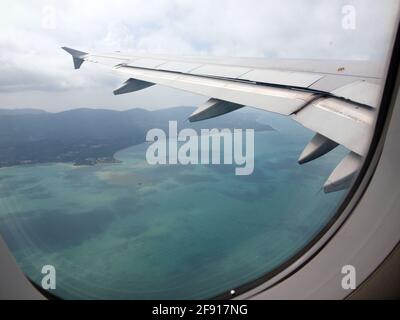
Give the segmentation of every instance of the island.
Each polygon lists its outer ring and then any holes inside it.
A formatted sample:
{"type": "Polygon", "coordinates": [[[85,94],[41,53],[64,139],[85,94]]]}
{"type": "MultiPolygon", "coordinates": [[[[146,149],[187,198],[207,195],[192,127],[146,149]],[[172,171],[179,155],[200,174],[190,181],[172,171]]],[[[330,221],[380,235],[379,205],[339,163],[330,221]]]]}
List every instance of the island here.
{"type": "Polygon", "coordinates": [[[195,107],[176,107],[154,111],[138,108],[122,111],[83,108],[54,113],[33,109],[0,110],[0,167],[6,167],[20,165],[58,162],[71,163],[77,166],[86,165],[95,165],[107,163],[119,163],[120,161],[114,158],[115,153],[125,148],[145,142],[146,134],[151,128],[159,128],[168,131],[168,121],[177,120],[179,128],[194,128],[198,133],[202,129],[222,128],[235,129],[243,129],[250,128],[256,131],[270,131],[275,130],[270,126],[258,121],[260,113],[241,110],[216,118],[194,123],[187,122],[189,115],[193,113],[195,107]]]}

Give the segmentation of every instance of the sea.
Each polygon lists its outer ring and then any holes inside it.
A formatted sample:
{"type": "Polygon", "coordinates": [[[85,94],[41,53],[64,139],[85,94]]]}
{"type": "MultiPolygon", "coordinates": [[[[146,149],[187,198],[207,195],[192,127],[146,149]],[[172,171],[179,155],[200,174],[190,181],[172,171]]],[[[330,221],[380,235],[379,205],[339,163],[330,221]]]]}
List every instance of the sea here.
{"type": "Polygon", "coordinates": [[[145,155],[149,143],[133,146],[118,152],[115,156],[121,163],[74,167],[72,163],[59,163],[17,166],[0,169],[0,232],[24,273],[40,287],[43,278],[42,267],[48,265],[54,266],[56,273],[56,289],[50,292],[61,299],[206,299],[221,295],[270,274],[306,247],[332,219],[345,195],[345,191],[325,194],[321,188],[331,172],[349,151],[341,147],[310,163],[299,165],[296,160],[314,134],[291,120],[272,114],[266,114],[258,119],[276,130],[255,132],[254,173],[247,176],[235,176],[235,165],[148,165],[145,155]]]}

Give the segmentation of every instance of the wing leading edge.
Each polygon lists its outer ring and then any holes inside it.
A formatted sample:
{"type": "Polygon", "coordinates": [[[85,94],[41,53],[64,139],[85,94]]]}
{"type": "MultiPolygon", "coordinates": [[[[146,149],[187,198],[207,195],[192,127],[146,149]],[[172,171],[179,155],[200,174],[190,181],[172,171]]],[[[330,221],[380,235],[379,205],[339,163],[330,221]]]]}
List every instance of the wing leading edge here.
{"type": "Polygon", "coordinates": [[[216,117],[247,106],[288,116],[309,129],[317,133],[305,148],[298,161],[301,164],[314,160],[326,154],[340,144],[351,151],[330,175],[324,186],[324,191],[328,193],[347,188],[362,165],[363,158],[367,153],[373,130],[376,108],[379,102],[383,69],[374,63],[359,61],[332,61],[282,60],[270,61],[258,59],[250,59],[191,57],[176,57],[168,55],[154,55],[148,54],[128,55],[119,53],[103,54],[91,54],[66,47],[62,48],[72,55],[75,69],[79,69],[84,61],[100,64],[125,75],[127,79],[121,87],[115,90],[113,94],[123,94],[137,91],[158,84],[211,97],[208,101],[197,109],[188,119],[193,122],[216,117]]]}

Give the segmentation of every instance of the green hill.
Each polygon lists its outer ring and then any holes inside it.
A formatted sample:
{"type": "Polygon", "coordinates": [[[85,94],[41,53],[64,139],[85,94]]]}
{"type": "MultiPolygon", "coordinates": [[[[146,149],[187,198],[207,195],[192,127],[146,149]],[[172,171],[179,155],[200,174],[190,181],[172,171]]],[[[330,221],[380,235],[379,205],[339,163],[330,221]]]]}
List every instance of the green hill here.
{"type": "Polygon", "coordinates": [[[192,107],[177,107],[155,111],[150,111],[138,108],[125,111],[118,111],[99,109],[78,109],[57,113],[50,113],[39,110],[26,109],[22,110],[0,110],[0,167],[25,164],[56,162],[73,162],[77,164],[93,164],[105,162],[115,162],[113,155],[121,149],[144,142],[147,131],[153,128],[163,129],[167,132],[169,120],[178,120],[178,129],[187,128],[193,128],[198,131],[202,128],[252,128],[258,131],[263,130],[273,130],[269,125],[257,123],[257,113],[239,111],[221,117],[191,124],[185,120],[196,109],[192,107]]]}

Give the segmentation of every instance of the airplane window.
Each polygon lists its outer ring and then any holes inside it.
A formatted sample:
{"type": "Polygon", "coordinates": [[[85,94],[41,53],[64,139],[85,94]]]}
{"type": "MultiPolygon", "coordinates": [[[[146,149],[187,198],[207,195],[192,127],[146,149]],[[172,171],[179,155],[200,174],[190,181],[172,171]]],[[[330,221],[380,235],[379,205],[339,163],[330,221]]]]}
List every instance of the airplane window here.
{"type": "Polygon", "coordinates": [[[23,2],[0,2],[0,71],[0,233],[23,271],[37,286],[62,299],[200,299],[235,296],[275,275],[319,239],[339,215],[338,211],[368,152],[396,27],[398,7],[397,1],[256,1],[237,2],[225,0],[218,6],[212,1],[120,1],[116,4],[104,1],[23,2]]]}

